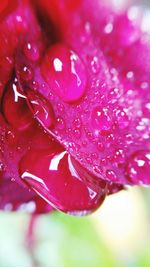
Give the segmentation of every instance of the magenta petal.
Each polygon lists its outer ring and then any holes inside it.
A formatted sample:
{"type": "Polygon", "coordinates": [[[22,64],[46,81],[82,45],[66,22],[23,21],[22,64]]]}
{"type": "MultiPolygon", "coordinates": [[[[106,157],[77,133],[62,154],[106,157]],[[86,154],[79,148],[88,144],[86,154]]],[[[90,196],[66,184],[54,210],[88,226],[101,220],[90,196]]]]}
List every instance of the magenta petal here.
{"type": "Polygon", "coordinates": [[[13,210],[18,209],[34,208],[33,212],[45,212],[51,210],[51,205],[55,208],[68,213],[79,215],[90,213],[100,206],[106,195],[118,192],[128,185],[149,185],[150,158],[150,41],[148,33],[141,31],[142,13],[134,20],[129,16],[129,12],[118,14],[103,5],[101,1],[63,1],[45,0],[41,1],[17,0],[9,5],[0,6],[0,117],[0,191],[1,197],[0,208],[13,210]]]}

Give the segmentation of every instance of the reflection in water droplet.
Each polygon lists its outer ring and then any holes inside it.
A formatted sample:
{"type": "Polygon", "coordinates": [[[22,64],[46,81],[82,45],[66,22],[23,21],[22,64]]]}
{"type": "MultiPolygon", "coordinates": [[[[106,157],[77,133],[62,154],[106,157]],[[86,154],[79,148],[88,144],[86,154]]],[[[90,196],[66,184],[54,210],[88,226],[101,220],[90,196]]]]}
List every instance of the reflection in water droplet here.
{"type": "Polygon", "coordinates": [[[124,109],[120,108],[116,111],[116,115],[115,113],[117,121],[120,128],[123,129],[127,127],[129,123],[129,119],[127,114],[124,109]]]}
{"type": "Polygon", "coordinates": [[[106,173],[107,178],[113,182],[115,182],[117,179],[116,173],[112,170],[107,170],[106,173]]]}
{"type": "Polygon", "coordinates": [[[56,120],[56,128],[60,130],[65,130],[66,126],[65,125],[65,121],[61,118],[59,116],[56,120]]]}
{"type": "Polygon", "coordinates": [[[109,113],[108,109],[106,108],[101,109],[101,107],[97,107],[92,111],[91,120],[92,124],[94,128],[101,131],[104,130],[102,131],[107,131],[111,129],[112,125],[112,120],[109,113]]]}
{"type": "Polygon", "coordinates": [[[69,49],[66,45],[62,44],[57,44],[49,48],[41,66],[41,70],[44,78],[46,82],[50,85],[53,91],[65,102],[71,103],[77,101],[82,97],[85,92],[86,88],[86,83],[87,77],[84,65],[83,63],[77,54],[73,51],[69,49]]]}
{"type": "Polygon", "coordinates": [[[19,165],[19,169],[20,175],[23,181],[31,188],[41,197],[47,202],[55,208],[68,213],[75,215],[87,214],[91,212],[97,208],[101,204],[105,197],[106,189],[96,185],[92,180],[96,178],[90,174],[77,162],[65,151],[60,147],[55,146],[51,151],[45,150],[33,150],[28,151],[26,155],[22,159],[19,165]]]}
{"type": "Polygon", "coordinates": [[[24,47],[24,53],[27,58],[32,61],[36,61],[39,60],[40,54],[40,53],[39,49],[35,43],[31,42],[27,42],[24,47]]]}
{"type": "Polygon", "coordinates": [[[130,181],[136,184],[141,184],[150,185],[150,151],[140,150],[142,151],[138,151],[132,155],[129,159],[127,166],[127,173],[129,180],[130,181]]]}
{"type": "Polygon", "coordinates": [[[43,97],[43,96],[38,93],[33,91],[33,90],[28,89],[27,91],[26,89],[26,93],[28,100],[29,105],[34,116],[41,124],[47,128],[51,128],[54,124],[55,119],[54,116],[54,112],[52,106],[48,100],[43,97]]]}

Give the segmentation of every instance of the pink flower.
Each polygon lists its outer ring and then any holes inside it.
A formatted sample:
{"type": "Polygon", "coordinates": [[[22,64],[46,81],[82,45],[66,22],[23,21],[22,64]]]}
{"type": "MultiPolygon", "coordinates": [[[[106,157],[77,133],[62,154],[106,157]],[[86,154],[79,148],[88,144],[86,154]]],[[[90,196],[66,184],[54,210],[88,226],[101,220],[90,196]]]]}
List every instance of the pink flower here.
{"type": "Polygon", "coordinates": [[[12,5],[0,4],[0,91],[1,106],[0,121],[0,208],[6,210],[16,210],[23,209],[30,212],[48,212],[54,208],[70,214],[81,215],[87,214],[98,208],[108,194],[117,192],[127,185],[150,185],[150,179],[150,37],[149,33],[143,30],[144,12],[138,9],[136,18],[132,16],[131,9],[121,13],[115,12],[98,1],[83,0],[75,1],[62,0],[58,1],[51,0],[25,1],[17,1],[12,5]]]}

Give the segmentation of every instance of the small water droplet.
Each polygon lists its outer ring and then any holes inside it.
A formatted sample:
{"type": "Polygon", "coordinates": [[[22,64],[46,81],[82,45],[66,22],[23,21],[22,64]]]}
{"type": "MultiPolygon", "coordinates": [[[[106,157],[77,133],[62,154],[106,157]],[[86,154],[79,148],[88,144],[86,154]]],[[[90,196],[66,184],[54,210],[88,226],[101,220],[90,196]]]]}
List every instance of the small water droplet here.
{"type": "Polygon", "coordinates": [[[64,113],[64,106],[60,103],[58,103],[57,106],[58,112],[62,113],[63,111],[64,113]]]}
{"type": "Polygon", "coordinates": [[[91,68],[93,73],[96,74],[100,71],[100,65],[98,57],[94,56],[92,59],[90,65],[91,63],[91,68]]]}
{"type": "Polygon", "coordinates": [[[130,80],[134,78],[134,72],[133,71],[129,71],[129,73],[128,71],[126,75],[127,79],[131,79],[130,80]]]}
{"type": "Polygon", "coordinates": [[[96,165],[93,167],[93,171],[99,174],[102,174],[102,168],[100,166],[96,165]]]}
{"type": "Polygon", "coordinates": [[[56,128],[60,130],[64,130],[66,128],[65,121],[60,117],[59,116],[56,120],[56,128]]]}
{"type": "Polygon", "coordinates": [[[119,108],[119,110],[118,108],[115,115],[116,115],[117,122],[120,128],[122,129],[126,128],[129,124],[129,120],[128,116],[126,112],[123,108],[119,108]]]}
{"type": "Polygon", "coordinates": [[[111,129],[112,125],[112,120],[110,116],[109,112],[107,108],[96,107],[92,112],[91,118],[91,122],[94,128],[101,131],[107,131],[111,129]]]}
{"type": "Polygon", "coordinates": [[[124,149],[118,149],[115,153],[114,158],[115,162],[116,164],[116,162],[120,164],[120,163],[124,163],[125,159],[125,154],[123,150],[124,149]]]}
{"type": "Polygon", "coordinates": [[[73,126],[76,128],[81,128],[81,126],[82,122],[81,122],[80,118],[76,118],[73,122],[73,126]]]}
{"type": "Polygon", "coordinates": [[[33,90],[28,89],[27,91],[26,89],[26,94],[28,99],[31,110],[35,118],[43,125],[47,128],[51,128],[54,124],[55,119],[54,112],[52,106],[48,100],[43,97],[43,96],[38,93],[33,91],[33,90]]]}
{"type": "Polygon", "coordinates": [[[78,128],[74,130],[73,133],[74,137],[77,139],[79,139],[81,137],[81,133],[80,128],[79,130],[78,128]]]}
{"type": "Polygon", "coordinates": [[[120,97],[119,89],[118,88],[114,88],[110,90],[108,94],[108,98],[111,103],[113,104],[117,102],[119,97],[120,97]]]}
{"type": "Polygon", "coordinates": [[[114,182],[118,179],[117,178],[116,173],[112,170],[107,170],[106,173],[106,177],[110,180],[114,182]]]}
{"type": "Polygon", "coordinates": [[[38,47],[35,43],[31,42],[27,42],[24,47],[24,53],[27,58],[32,61],[38,61],[40,57],[40,52],[38,47]]]}
{"type": "Polygon", "coordinates": [[[113,24],[109,22],[106,26],[105,25],[104,31],[106,34],[110,34],[113,30],[113,24]]]}
{"type": "Polygon", "coordinates": [[[33,70],[30,68],[32,67],[24,66],[20,69],[19,73],[20,77],[23,81],[31,81],[33,78],[33,70]]]}
{"type": "Polygon", "coordinates": [[[142,151],[138,151],[131,156],[128,161],[127,168],[127,174],[130,181],[135,184],[141,184],[150,185],[150,151],[140,150],[142,151]]]}

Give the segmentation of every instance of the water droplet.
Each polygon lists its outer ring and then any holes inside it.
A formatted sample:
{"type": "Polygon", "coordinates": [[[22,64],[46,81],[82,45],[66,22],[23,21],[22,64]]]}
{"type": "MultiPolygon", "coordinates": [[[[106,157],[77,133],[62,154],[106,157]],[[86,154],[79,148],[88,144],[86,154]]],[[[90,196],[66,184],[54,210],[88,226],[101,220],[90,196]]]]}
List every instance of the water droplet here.
{"type": "Polygon", "coordinates": [[[110,34],[113,30],[113,24],[111,23],[109,23],[105,26],[104,31],[106,34],[110,34]]]}
{"type": "Polygon", "coordinates": [[[34,90],[26,89],[26,93],[29,103],[29,105],[34,116],[39,122],[47,128],[51,128],[54,124],[55,120],[54,112],[52,106],[48,100],[43,97],[43,96],[38,93],[33,91],[34,90]]]}
{"type": "Polygon", "coordinates": [[[133,71],[129,71],[129,73],[128,71],[126,75],[127,79],[133,79],[134,75],[134,72],[133,71]]]}
{"type": "Polygon", "coordinates": [[[125,154],[123,150],[122,149],[118,149],[115,153],[114,157],[115,163],[119,163],[120,165],[120,163],[124,163],[125,159],[125,154]]]}
{"type": "Polygon", "coordinates": [[[32,71],[31,67],[23,66],[19,71],[20,78],[24,81],[31,81],[33,78],[33,69],[32,71]]]}
{"type": "Polygon", "coordinates": [[[115,113],[117,121],[120,128],[122,129],[126,128],[129,124],[129,120],[128,116],[126,112],[123,108],[119,108],[116,112],[116,115],[115,113]]]}
{"type": "Polygon", "coordinates": [[[142,82],[141,85],[141,89],[147,89],[149,86],[148,82],[142,82]]]}
{"type": "Polygon", "coordinates": [[[91,165],[92,163],[92,159],[90,157],[86,157],[86,162],[91,165]]]}
{"type": "Polygon", "coordinates": [[[73,132],[73,134],[76,139],[79,139],[81,137],[81,133],[80,129],[75,129],[73,132]]]}
{"type": "Polygon", "coordinates": [[[65,121],[60,117],[59,116],[56,120],[56,128],[60,130],[64,130],[66,128],[65,121]]]}
{"type": "Polygon", "coordinates": [[[141,184],[150,185],[150,151],[140,150],[142,151],[138,151],[132,155],[129,159],[127,166],[127,174],[130,181],[135,184],[141,184]]]}
{"type": "Polygon", "coordinates": [[[5,169],[4,165],[1,159],[0,157],[0,179],[1,177],[2,176],[5,169]]]}
{"type": "Polygon", "coordinates": [[[116,182],[117,178],[117,177],[114,171],[112,170],[107,170],[106,173],[106,177],[113,182],[116,182]]]}
{"type": "Polygon", "coordinates": [[[91,174],[88,174],[84,168],[77,162],[65,151],[63,151],[61,147],[55,147],[50,150],[34,151],[30,150],[22,159],[19,165],[20,175],[21,179],[41,197],[48,203],[55,208],[65,212],[70,213],[77,215],[84,211],[84,213],[88,213],[92,211],[98,207],[102,202],[106,194],[106,190],[101,188],[97,186],[92,182],[92,178],[91,174]]]}
{"type": "Polygon", "coordinates": [[[108,98],[111,103],[113,104],[117,102],[119,97],[120,97],[120,93],[118,88],[114,88],[110,90],[108,94],[108,98]]]}
{"type": "Polygon", "coordinates": [[[48,49],[47,53],[43,61],[41,68],[42,73],[45,80],[50,86],[55,93],[65,102],[71,103],[77,101],[82,97],[85,92],[86,88],[86,83],[87,77],[84,65],[80,58],[79,57],[76,53],[63,44],[57,44],[54,46],[50,47],[50,49],[48,49]]]}
{"type": "Polygon", "coordinates": [[[109,112],[107,108],[96,107],[93,111],[91,117],[91,121],[94,128],[101,131],[107,131],[111,129],[112,125],[112,120],[110,116],[109,112]]]}
{"type": "Polygon", "coordinates": [[[146,117],[150,118],[150,102],[149,102],[145,104],[143,108],[143,112],[146,117]]]}
{"type": "Polygon", "coordinates": [[[94,56],[91,61],[91,68],[93,73],[96,74],[100,71],[100,65],[98,57],[94,56]]]}
{"type": "Polygon", "coordinates": [[[64,106],[60,103],[57,104],[58,112],[62,113],[63,111],[64,113],[64,106]]]}
{"type": "Polygon", "coordinates": [[[97,165],[96,164],[93,168],[93,171],[99,174],[102,174],[103,172],[101,167],[97,165]]]}
{"type": "Polygon", "coordinates": [[[8,144],[11,145],[15,144],[18,138],[16,131],[15,133],[12,129],[7,131],[6,132],[5,137],[7,141],[8,144]]]}
{"type": "Polygon", "coordinates": [[[76,118],[73,122],[73,126],[76,128],[81,128],[81,124],[82,124],[81,120],[78,118],[76,118]]]}
{"type": "Polygon", "coordinates": [[[104,146],[103,143],[99,142],[98,141],[97,146],[98,150],[102,152],[104,150],[104,146]]]}
{"type": "Polygon", "coordinates": [[[32,61],[38,61],[40,57],[40,52],[38,47],[35,43],[31,42],[27,42],[24,47],[24,53],[27,58],[32,61]]]}

